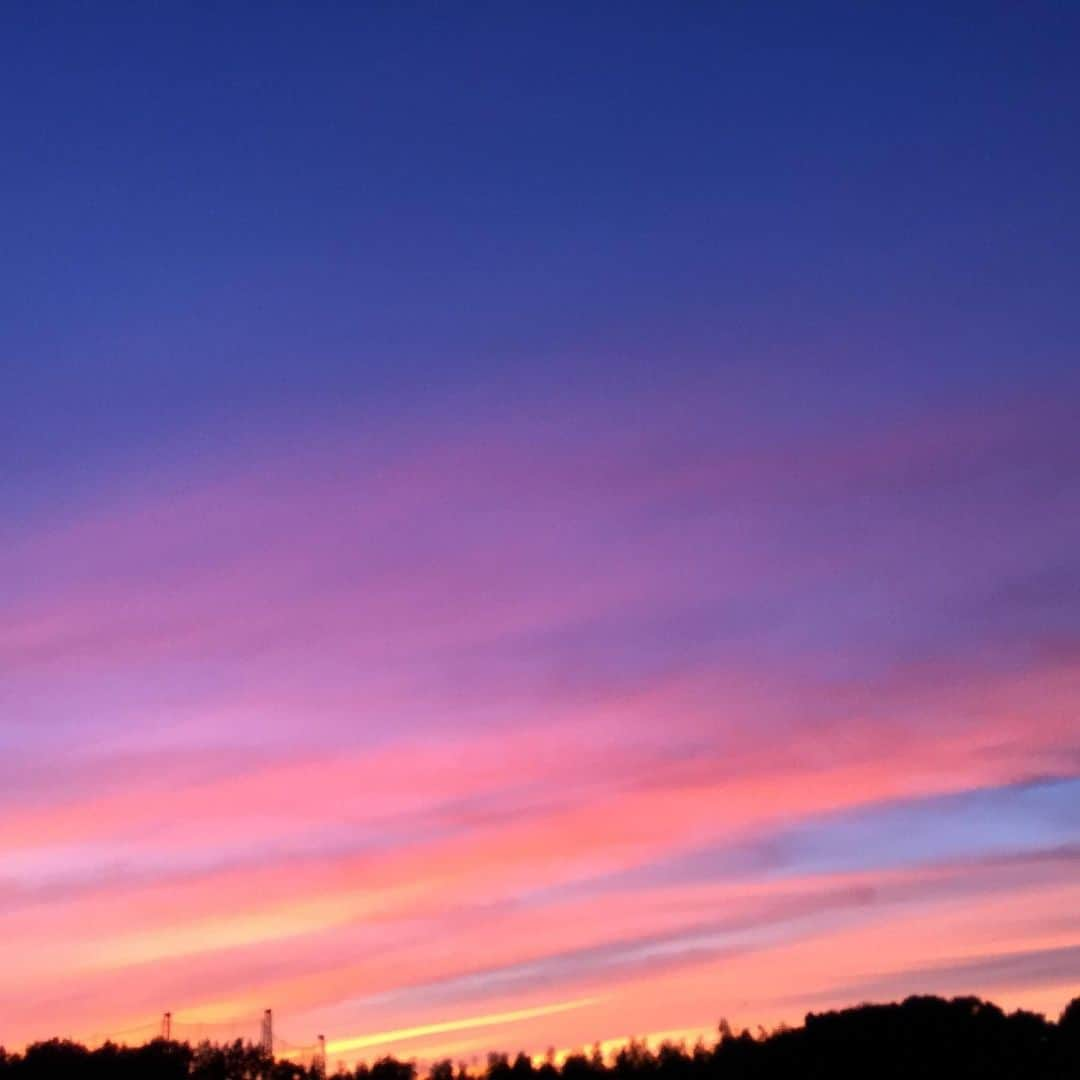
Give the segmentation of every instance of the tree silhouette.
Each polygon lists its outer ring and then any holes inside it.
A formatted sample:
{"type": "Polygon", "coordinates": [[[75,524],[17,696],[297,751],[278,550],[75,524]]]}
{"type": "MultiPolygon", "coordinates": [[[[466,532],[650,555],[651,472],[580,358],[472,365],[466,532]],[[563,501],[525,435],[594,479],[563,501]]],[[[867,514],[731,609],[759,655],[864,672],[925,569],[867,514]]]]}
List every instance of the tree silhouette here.
{"type": "MultiPolygon", "coordinates": [[[[643,1041],[631,1040],[607,1062],[598,1048],[568,1055],[559,1068],[552,1053],[538,1069],[525,1053],[489,1055],[483,1080],[860,1080],[1080,1080],[1080,996],[1069,1003],[1056,1023],[1023,1009],[1007,1014],[996,1005],[974,997],[942,998],[915,995],[898,1004],[871,1005],[807,1015],[801,1028],[782,1027],[754,1038],[747,1030],[737,1035],[721,1020],[718,1040],[711,1048],[700,1041],[689,1050],[682,1044],[664,1043],[654,1052],[643,1041]]],[[[0,1080],[317,1080],[318,1068],[271,1060],[259,1046],[243,1042],[191,1045],[158,1039],[137,1048],[108,1043],[93,1050],[68,1040],[52,1039],[32,1044],[21,1055],[0,1050],[0,1080]]],[[[385,1056],[350,1071],[339,1066],[339,1080],[417,1080],[417,1063],[385,1056]]],[[[432,1080],[468,1080],[465,1068],[444,1060],[432,1064],[426,1075],[432,1080]]]]}

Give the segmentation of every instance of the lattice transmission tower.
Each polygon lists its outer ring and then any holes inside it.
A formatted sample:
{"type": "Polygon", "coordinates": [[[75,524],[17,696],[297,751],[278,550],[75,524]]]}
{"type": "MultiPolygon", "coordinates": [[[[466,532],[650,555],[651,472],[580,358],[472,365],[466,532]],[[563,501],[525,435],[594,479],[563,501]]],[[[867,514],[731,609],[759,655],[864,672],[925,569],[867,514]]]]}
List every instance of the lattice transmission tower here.
{"type": "Polygon", "coordinates": [[[274,1049],[273,1042],[273,1033],[272,1010],[268,1007],[264,1012],[261,1027],[260,1047],[267,1056],[272,1057],[274,1049]]]}

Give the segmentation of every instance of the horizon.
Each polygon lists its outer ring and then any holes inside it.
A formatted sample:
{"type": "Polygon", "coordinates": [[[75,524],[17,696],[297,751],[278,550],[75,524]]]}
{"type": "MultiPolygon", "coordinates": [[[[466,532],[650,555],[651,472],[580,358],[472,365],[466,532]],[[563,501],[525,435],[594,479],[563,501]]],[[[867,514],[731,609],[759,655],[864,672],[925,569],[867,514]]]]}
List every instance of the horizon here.
{"type": "Polygon", "coordinates": [[[0,269],[0,1040],[16,1047],[61,1033],[81,1041],[160,1022],[227,1024],[272,1006],[288,1039],[349,1047],[391,1033],[388,1053],[482,1056],[493,1047],[575,1047],[636,1034],[766,1026],[858,999],[968,993],[1057,1017],[1080,977],[1080,173],[1080,6],[949,3],[926,12],[845,4],[516,6],[76,3],[60,0],[0,12],[6,258],[0,269]]]}
{"type": "MultiPolygon", "coordinates": [[[[162,1030],[142,1043],[108,1041],[89,1047],[56,1037],[25,1048],[23,1063],[39,1074],[44,1064],[47,1076],[65,1060],[68,1068],[83,1066],[87,1055],[106,1053],[116,1067],[115,1053],[148,1051],[165,1042],[188,1055],[168,1071],[173,1075],[214,1074],[262,1075],[263,1063],[288,1063],[302,1072],[285,1074],[292,1080],[333,1074],[363,1080],[369,1076],[430,1077],[434,1080],[452,1080],[454,1076],[523,1077],[537,1071],[540,1076],[612,1070],[618,1074],[680,1071],[675,1059],[700,1072],[712,1073],[719,1059],[745,1069],[747,1048],[759,1053],[824,1031],[847,1032],[839,1044],[835,1037],[804,1046],[801,1054],[759,1058],[764,1067],[788,1076],[793,1063],[801,1060],[804,1068],[826,1064],[844,1068],[845,1053],[865,1054],[865,1041],[876,1025],[879,1039],[882,1027],[868,1018],[892,1015],[888,1039],[903,1044],[925,1068],[944,1069],[948,1058],[963,1062],[972,1054],[984,1055],[992,1042],[1000,1054],[1004,1045],[1013,1065],[997,1066],[1005,1071],[1022,1063],[1027,1070],[1065,1068],[1080,1048],[1075,1045],[1080,996],[1073,998],[1057,1019],[1022,1009],[1007,1013],[996,1003],[970,995],[954,996],[912,995],[901,1002],[859,1002],[840,1009],[806,1013],[799,1025],[779,1024],[770,1031],[759,1025],[755,1034],[744,1027],[738,1034],[723,1016],[709,1033],[684,1030],[657,1033],[652,1038],[633,1035],[571,1048],[548,1047],[543,1053],[489,1051],[483,1064],[476,1054],[469,1060],[440,1056],[404,1059],[377,1049],[383,1038],[366,1039],[364,1048],[377,1052],[362,1058],[354,1054],[361,1046],[335,1047],[322,1039],[312,1046],[270,1050],[269,1009],[259,1038],[216,1039],[177,1037],[171,1030],[171,1014],[164,1014],[162,1030]],[[58,1058],[49,1054],[50,1048],[77,1052],[58,1058]],[[257,1058],[235,1056],[239,1049],[256,1054],[257,1058]],[[951,1028],[950,1037],[942,1038],[945,1023],[951,1028]],[[209,1059],[220,1054],[217,1067],[209,1059]]],[[[0,1069],[20,1065],[0,1045],[0,1069]]],[[[152,1070],[165,1068],[165,1059],[157,1055],[145,1062],[152,1070]]]]}

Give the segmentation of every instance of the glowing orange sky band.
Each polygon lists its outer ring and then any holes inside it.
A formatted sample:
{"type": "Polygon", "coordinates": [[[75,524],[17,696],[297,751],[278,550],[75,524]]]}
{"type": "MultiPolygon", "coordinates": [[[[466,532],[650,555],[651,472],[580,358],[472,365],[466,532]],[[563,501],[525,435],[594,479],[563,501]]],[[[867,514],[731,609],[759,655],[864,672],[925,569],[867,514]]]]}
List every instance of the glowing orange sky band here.
{"type": "Polygon", "coordinates": [[[398,1029],[327,1042],[327,1053],[342,1053],[390,1042],[466,1029],[485,1027],[559,1013],[598,1003],[602,997],[588,997],[512,1011],[482,1015],[418,1026],[398,1029]]]}

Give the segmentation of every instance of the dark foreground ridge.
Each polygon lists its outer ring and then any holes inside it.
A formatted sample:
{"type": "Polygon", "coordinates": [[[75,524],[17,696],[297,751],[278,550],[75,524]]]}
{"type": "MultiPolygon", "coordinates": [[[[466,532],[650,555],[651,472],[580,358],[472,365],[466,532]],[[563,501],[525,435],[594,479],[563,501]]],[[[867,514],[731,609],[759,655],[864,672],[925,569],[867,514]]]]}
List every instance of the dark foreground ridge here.
{"type": "MultiPolygon", "coordinates": [[[[1080,996],[1072,1000],[1056,1023],[1026,1010],[1006,1014],[997,1006],[974,997],[942,998],[918,996],[897,1004],[860,1006],[839,1011],[808,1014],[802,1027],[735,1034],[721,1021],[719,1038],[713,1047],[664,1044],[655,1049],[635,1041],[606,1061],[598,1050],[569,1056],[560,1066],[550,1061],[536,1066],[527,1055],[491,1054],[480,1076],[483,1080],[770,1080],[776,1078],[819,1080],[885,1080],[905,1078],[1080,1080],[1080,996]]],[[[159,1039],[135,1048],[108,1043],[93,1050],[67,1040],[55,1039],[30,1045],[22,1055],[0,1051],[0,1080],[271,1080],[306,1080],[322,1076],[322,1068],[272,1060],[263,1050],[249,1043],[191,1045],[159,1039]]],[[[435,1080],[465,1080],[466,1067],[442,1060],[421,1071],[414,1062],[385,1057],[334,1075],[362,1080],[414,1080],[420,1074],[435,1080]]]]}

